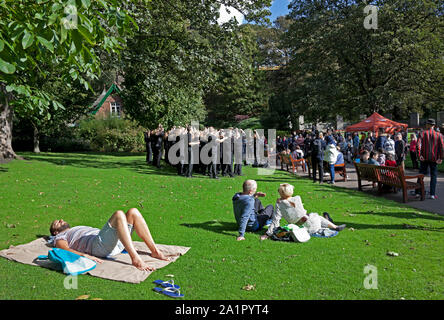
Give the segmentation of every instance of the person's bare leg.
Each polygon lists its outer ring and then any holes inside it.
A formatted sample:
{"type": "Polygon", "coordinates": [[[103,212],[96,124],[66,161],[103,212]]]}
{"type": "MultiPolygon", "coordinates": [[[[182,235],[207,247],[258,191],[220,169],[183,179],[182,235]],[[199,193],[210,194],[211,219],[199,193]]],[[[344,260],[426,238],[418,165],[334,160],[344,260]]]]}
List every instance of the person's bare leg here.
{"type": "Polygon", "coordinates": [[[132,263],[135,267],[141,270],[146,270],[150,271],[155,269],[150,267],[145,264],[138,254],[136,250],[132,241],[130,233],[127,226],[128,222],[126,216],[124,212],[119,210],[114,213],[110,219],[109,222],[113,228],[117,230],[119,240],[120,240],[128,253],[131,257],[132,263]]]}
{"type": "Polygon", "coordinates": [[[129,224],[132,224],[137,234],[145,243],[151,251],[151,256],[157,259],[169,261],[170,259],[164,256],[164,255],[157,247],[153,239],[147,224],[145,220],[139,210],[135,208],[131,208],[133,209],[128,210],[126,214],[126,218],[129,224]]]}

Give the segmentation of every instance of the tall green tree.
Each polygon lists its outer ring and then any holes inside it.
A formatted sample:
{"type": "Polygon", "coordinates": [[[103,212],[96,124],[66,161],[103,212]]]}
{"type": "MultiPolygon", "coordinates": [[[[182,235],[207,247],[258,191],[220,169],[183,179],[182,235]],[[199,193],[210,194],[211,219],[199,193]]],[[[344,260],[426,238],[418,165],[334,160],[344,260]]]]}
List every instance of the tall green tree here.
{"type": "Polygon", "coordinates": [[[85,0],[55,0],[51,1],[41,0],[32,1],[0,0],[0,160],[16,158],[17,157],[11,146],[12,130],[12,122],[14,111],[25,113],[34,110],[45,115],[50,108],[57,109],[63,108],[62,104],[53,98],[53,93],[44,89],[41,84],[41,79],[46,77],[52,70],[58,68],[60,78],[66,81],[79,81],[86,89],[90,89],[89,81],[100,75],[100,62],[97,52],[98,48],[111,52],[121,49],[124,45],[126,32],[137,28],[135,22],[125,10],[120,9],[120,0],[101,0],[97,1],[85,0]]]}
{"type": "Polygon", "coordinates": [[[124,78],[124,89],[122,93],[127,113],[146,127],[157,127],[158,122],[167,127],[189,123],[193,120],[205,120],[206,106],[203,101],[208,92],[213,92],[220,83],[221,73],[245,75],[251,74],[252,67],[250,63],[245,63],[245,55],[242,36],[238,31],[240,27],[233,20],[219,26],[218,22],[220,5],[224,4],[235,8],[245,14],[246,18],[261,21],[267,12],[263,9],[271,2],[267,0],[255,1],[239,0],[235,1],[197,0],[186,1],[172,0],[160,0],[146,5],[138,4],[135,9],[135,19],[140,27],[139,31],[130,41],[122,59],[124,78]]]}
{"type": "Polygon", "coordinates": [[[422,111],[427,106],[432,110],[437,110],[444,102],[443,83],[444,8],[443,1],[429,0],[406,1],[400,0],[358,1],[312,1],[292,0],[289,16],[293,21],[286,36],[287,45],[291,48],[291,62],[289,68],[293,85],[288,87],[295,111],[307,116],[308,120],[329,120],[339,114],[348,119],[357,119],[360,114],[370,114],[374,112],[391,113],[404,119],[411,110],[422,111]],[[370,4],[377,6],[377,28],[365,28],[364,22],[371,12],[363,10],[370,4]]]}

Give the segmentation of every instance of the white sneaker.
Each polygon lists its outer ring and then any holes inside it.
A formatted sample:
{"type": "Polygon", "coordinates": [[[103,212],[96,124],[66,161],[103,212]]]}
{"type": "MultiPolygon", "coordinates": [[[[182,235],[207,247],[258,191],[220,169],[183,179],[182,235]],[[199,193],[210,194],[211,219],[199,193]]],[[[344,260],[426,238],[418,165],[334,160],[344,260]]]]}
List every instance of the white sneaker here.
{"type": "Polygon", "coordinates": [[[432,195],[431,194],[430,199],[435,200],[439,199],[438,198],[436,195],[432,195]]]}

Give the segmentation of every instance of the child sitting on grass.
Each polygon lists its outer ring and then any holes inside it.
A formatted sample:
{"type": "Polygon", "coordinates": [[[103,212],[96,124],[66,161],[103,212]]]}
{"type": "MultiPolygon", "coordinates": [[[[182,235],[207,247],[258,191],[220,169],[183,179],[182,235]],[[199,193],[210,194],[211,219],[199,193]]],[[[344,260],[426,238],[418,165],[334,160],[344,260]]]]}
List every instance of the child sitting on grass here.
{"type": "Polygon", "coordinates": [[[268,229],[265,234],[261,236],[260,240],[264,240],[272,236],[273,232],[280,224],[281,219],[283,218],[290,224],[303,225],[311,235],[323,228],[329,228],[336,231],[342,231],[346,226],[345,224],[338,226],[333,223],[331,218],[328,213],[324,212],[324,217],[319,216],[317,213],[313,213],[307,214],[307,212],[304,208],[300,196],[293,196],[294,186],[287,183],[284,183],[279,186],[278,192],[281,197],[277,199],[275,212],[272,217],[272,221],[268,229]]]}

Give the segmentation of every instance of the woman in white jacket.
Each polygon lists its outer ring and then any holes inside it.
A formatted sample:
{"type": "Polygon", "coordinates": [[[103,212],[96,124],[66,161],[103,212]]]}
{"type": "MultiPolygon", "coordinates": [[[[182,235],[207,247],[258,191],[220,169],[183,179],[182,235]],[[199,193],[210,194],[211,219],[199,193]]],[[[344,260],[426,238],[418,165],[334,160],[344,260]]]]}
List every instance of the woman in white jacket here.
{"type": "Polygon", "coordinates": [[[333,143],[329,143],[331,144],[328,144],[324,153],[324,161],[327,161],[329,166],[331,178],[331,181],[328,183],[335,184],[335,170],[334,166],[337,161],[338,153],[338,151],[336,147],[333,143]]]}
{"type": "Polygon", "coordinates": [[[290,224],[303,225],[311,235],[323,228],[329,228],[336,231],[341,231],[347,226],[344,224],[339,226],[335,225],[332,221],[327,219],[330,215],[326,214],[327,218],[319,216],[317,213],[313,213],[307,214],[307,212],[304,208],[300,196],[292,196],[294,191],[294,186],[286,183],[280,185],[278,191],[281,197],[277,199],[276,205],[276,209],[272,217],[272,222],[265,234],[261,236],[261,240],[264,240],[270,237],[273,233],[274,229],[280,226],[281,219],[283,218],[290,224]]]}

